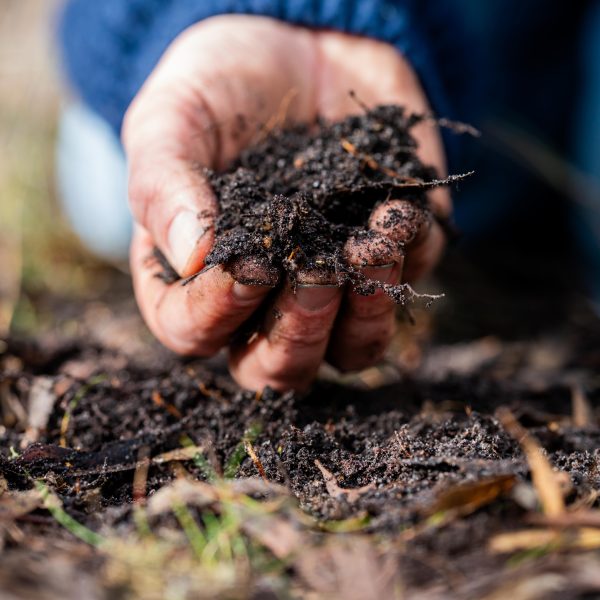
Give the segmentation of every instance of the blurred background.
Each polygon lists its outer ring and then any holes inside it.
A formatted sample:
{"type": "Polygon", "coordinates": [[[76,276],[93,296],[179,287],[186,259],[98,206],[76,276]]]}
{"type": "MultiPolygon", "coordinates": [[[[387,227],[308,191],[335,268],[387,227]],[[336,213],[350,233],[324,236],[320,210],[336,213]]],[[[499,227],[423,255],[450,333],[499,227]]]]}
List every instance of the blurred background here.
{"type": "Polygon", "coordinates": [[[88,252],[73,233],[60,208],[55,186],[55,143],[60,109],[65,97],[65,88],[61,83],[55,31],[56,16],[63,0],[3,0],[0,14],[0,340],[10,329],[23,334],[41,333],[57,327],[65,334],[76,335],[82,323],[81,302],[87,304],[110,294],[116,299],[127,296],[128,278],[118,270],[102,262],[88,252]]]}

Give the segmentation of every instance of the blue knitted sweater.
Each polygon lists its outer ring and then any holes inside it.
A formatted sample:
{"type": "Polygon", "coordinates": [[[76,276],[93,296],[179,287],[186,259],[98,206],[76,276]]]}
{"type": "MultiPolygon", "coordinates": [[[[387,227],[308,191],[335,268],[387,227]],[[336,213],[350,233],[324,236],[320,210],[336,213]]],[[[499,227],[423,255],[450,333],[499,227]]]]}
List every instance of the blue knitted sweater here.
{"type": "Polygon", "coordinates": [[[334,29],[373,37],[393,44],[406,56],[417,72],[434,109],[441,116],[462,117],[465,111],[464,100],[469,98],[467,63],[467,47],[455,3],[451,0],[70,0],[60,20],[60,34],[66,71],[77,92],[88,105],[107,120],[119,133],[126,109],[170,42],[187,27],[205,18],[219,14],[236,13],[268,16],[304,26],[334,29]]]}

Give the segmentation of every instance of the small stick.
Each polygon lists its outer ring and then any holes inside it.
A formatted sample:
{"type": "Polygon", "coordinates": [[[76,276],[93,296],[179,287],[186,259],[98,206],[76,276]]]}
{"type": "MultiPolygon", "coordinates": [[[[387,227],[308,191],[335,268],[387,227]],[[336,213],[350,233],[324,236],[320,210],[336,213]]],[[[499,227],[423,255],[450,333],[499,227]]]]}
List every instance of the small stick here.
{"type": "Polygon", "coordinates": [[[255,451],[252,444],[247,438],[244,442],[244,446],[246,451],[252,460],[256,467],[261,477],[264,481],[268,483],[268,479],[263,465],[255,451]]]}

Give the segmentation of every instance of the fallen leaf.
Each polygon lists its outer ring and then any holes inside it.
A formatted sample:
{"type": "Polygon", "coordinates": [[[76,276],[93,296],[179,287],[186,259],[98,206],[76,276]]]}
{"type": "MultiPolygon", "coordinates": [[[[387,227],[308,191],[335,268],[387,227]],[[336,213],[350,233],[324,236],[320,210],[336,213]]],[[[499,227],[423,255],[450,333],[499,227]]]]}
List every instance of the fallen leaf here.
{"type": "Polygon", "coordinates": [[[527,517],[527,521],[532,524],[541,525],[558,528],[589,527],[600,529],[600,511],[594,510],[580,509],[582,510],[570,511],[554,516],[543,515],[534,513],[527,517]]]}
{"type": "Polygon", "coordinates": [[[399,578],[398,557],[392,552],[384,553],[379,551],[373,541],[368,538],[354,535],[329,537],[324,546],[308,548],[298,557],[295,566],[301,577],[316,593],[318,598],[343,598],[347,600],[374,600],[402,598],[402,587],[399,578]]]}
{"type": "Polygon", "coordinates": [[[361,495],[370,490],[375,488],[374,482],[358,488],[341,488],[338,483],[334,475],[323,466],[321,462],[317,459],[314,463],[320,471],[322,473],[328,493],[335,499],[341,499],[345,497],[348,502],[351,503],[355,502],[361,495]]]}
{"type": "Polygon", "coordinates": [[[48,421],[53,409],[57,396],[54,390],[54,378],[45,376],[35,378],[31,386],[28,399],[28,408],[27,415],[28,425],[20,444],[22,450],[31,444],[38,441],[40,433],[47,427],[48,421]]]}
{"type": "Polygon", "coordinates": [[[152,464],[162,464],[174,461],[186,461],[193,460],[196,456],[204,451],[203,447],[199,446],[189,446],[165,452],[156,456],[151,459],[152,464]]]}
{"type": "Polygon", "coordinates": [[[254,513],[245,517],[241,526],[243,531],[250,537],[254,539],[269,550],[278,560],[283,560],[288,558],[307,545],[307,535],[298,528],[298,526],[288,519],[277,515],[266,513],[260,514],[254,513]]]}
{"type": "Polygon", "coordinates": [[[441,512],[451,511],[461,516],[465,516],[492,502],[497,498],[511,491],[516,482],[516,476],[512,474],[503,474],[471,483],[457,485],[446,490],[439,494],[432,506],[427,508],[425,512],[428,516],[441,512]]]}
{"type": "Polygon", "coordinates": [[[16,519],[25,515],[42,506],[44,501],[42,494],[36,489],[24,491],[4,492],[0,497],[0,524],[10,523],[16,519]]]}
{"type": "Polygon", "coordinates": [[[200,481],[192,481],[186,478],[178,478],[170,484],[162,487],[158,491],[148,498],[147,508],[149,516],[155,516],[171,511],[173,507],[178,504],[183,504],[192,506],[205,507],[219,501],[219,493],[215,487],[200,481]]]}
{"type": "Polygon", "coordinates": [[[427,379],[439,381],[452,375],[456,375],[465,377],[477,372],[486,366],[493,363],[501,354],[503,346],[499,340],[490,336],[466,343],[441,346],[435,348],[428,352],[421,369],[422,376],[427,379]]]}
{"type": "Polygon", "coordinates": [[[496,553],[512,553],[518,551],[549,547],[553,549],[569,549],[590,550],[600,548],[600,529],[587,527],[562,531],[550,529],[529,529],[496,535],[489,542],[489,550],[496,553]]]}
{"type": "Polygon", "coordinates": [[[554,470],[539,444],[517,420],[507,408],[500,408],[497,412],[497,416],[504,428],[520,445],[525,454],[531,470],[532,480],[544,513],[549,516],[556,516],[565,512],[565,506],[559,473],[564,478],[564,474],[554,470]]]}

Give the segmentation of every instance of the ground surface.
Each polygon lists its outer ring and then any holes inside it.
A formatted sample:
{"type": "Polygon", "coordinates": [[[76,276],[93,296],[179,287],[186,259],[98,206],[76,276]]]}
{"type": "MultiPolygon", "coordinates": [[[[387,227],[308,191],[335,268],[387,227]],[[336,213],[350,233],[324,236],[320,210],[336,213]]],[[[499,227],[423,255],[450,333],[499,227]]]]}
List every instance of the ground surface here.
{"type": "MultiPolygon", "coordinates": [[[[74,574],[99,598],[151,593],[185,597],[288,595],[344,593],[344,597],[452,597],[579,598],[600,593],[596,547],[600,547],[600,513],[595,511],[600,481],[598,467],[600,432],[595,404],[599,396],[598,323],[584,311],[562,331],[527,342],[503,342],[493,336],[453,345],[434,344],[419,360],[414,341],[386,365],[343,382],[328,372],[307,396],[242,393],[223,372],[222,362],[183,362],[148,342],[126,305],[111,306],[96,302],[79,319],[87,333],[66,342],[51,334],[37,343],[10,341],[1,356],[3,422],[1,470],[5,491],[0,501],[4,555],[0,579],[16,598],[44,584],[46,598],[60,593],[62,569],[74,574]],[[411,360],[412,374],[399,375],[411,360]],[[556,471],[543,471],[546,458],[556,471]],[[76,541],[75,533],[94,545],[76,541]],[[524,437],[523,425],[535,438],[524,437]]],[[[428,326],[420,320],[409,336],[426,340],[428,326]]]]}
{"type": "Polygon", "coordinates": [[[383,366],[343,378],[326,369],[309,396],[241,393],[226,375],[223,361],[182,362],[158,347],[138,319],[127,277],[91,261],[67,234],[52,200],[52,152],[57,104],[57,79],[51,67],[51,13],[58,0],[7,0],[0,17],[0,68],[6,85],[0,96],[0,415],[0,597],[52,599],[270,597],[416,598],[594,598],[600,595],[599,451],[600,327],[596,318],[564,291],[573,288],[573,267],[561,263],[561,243],[511,255],[505,252],[447,263],[439,287],[428,284],[424,291],[444,291],[447,297],[430,312],[416,312],[417,323],[400,332],[383,366]],[[515,279],[499,284],[499,274],[510,272],[515,279]]]}

